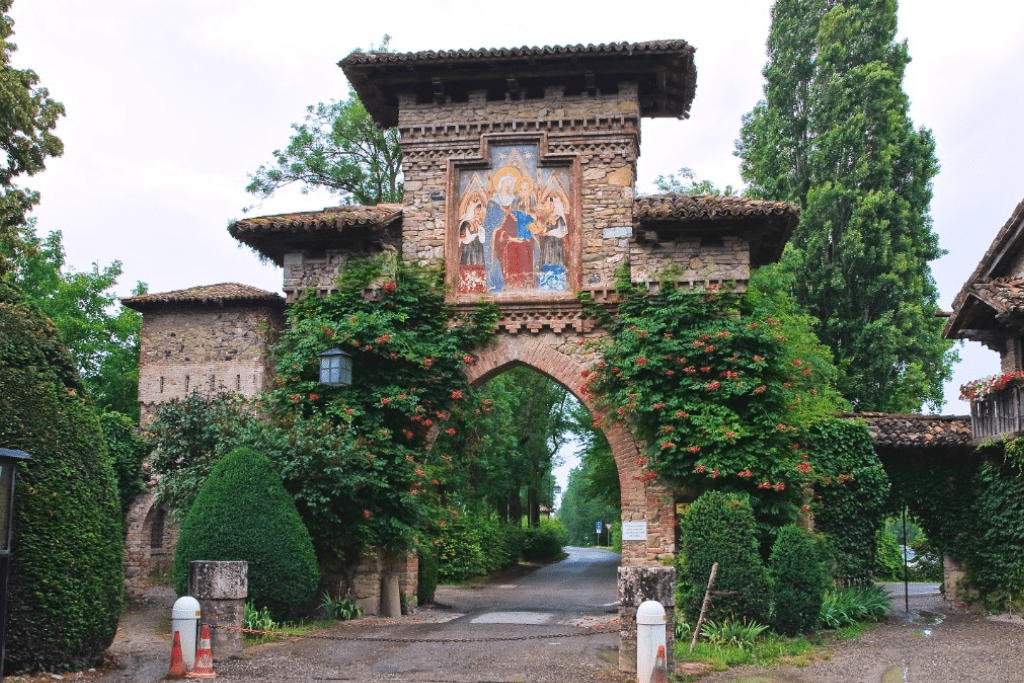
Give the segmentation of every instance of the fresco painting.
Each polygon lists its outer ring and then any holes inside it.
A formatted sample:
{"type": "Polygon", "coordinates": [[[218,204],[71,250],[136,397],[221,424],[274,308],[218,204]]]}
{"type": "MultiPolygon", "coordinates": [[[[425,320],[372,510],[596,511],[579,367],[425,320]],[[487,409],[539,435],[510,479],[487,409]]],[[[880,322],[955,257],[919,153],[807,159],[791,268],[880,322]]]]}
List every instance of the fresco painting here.
{"type": "Polygon", "coordinates": [[[458,199],[459,294],[499,294],[536,291],[564,292],[569,290],[566,269],[567,240],[572,232],[569,192],[569,171],[566,167],[544,168],[538,165],[536,145],[497,145],[491,148],[491,169],[462,170],[459,175],[458,199]]]}

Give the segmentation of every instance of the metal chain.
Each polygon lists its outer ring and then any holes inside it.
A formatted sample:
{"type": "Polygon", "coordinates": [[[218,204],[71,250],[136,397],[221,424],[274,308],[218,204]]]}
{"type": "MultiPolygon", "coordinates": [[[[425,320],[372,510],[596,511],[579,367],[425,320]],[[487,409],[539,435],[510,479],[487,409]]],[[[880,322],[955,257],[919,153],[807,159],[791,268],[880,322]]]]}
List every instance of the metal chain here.
{"type": "Polygon", "coordinates": [[[541,640],[615,633],[619,631],[618,627],[595,629],[579,632],[555,634],[520,636],[504,636],[480,638],[402,638],[367,636],[340,636],[286,633],[279,631],[265,631],[212,623],[208,623],[212,628],[255,635],[342,641],[406,642],[411,643],[467,643],[501,641],[541,640]]]}

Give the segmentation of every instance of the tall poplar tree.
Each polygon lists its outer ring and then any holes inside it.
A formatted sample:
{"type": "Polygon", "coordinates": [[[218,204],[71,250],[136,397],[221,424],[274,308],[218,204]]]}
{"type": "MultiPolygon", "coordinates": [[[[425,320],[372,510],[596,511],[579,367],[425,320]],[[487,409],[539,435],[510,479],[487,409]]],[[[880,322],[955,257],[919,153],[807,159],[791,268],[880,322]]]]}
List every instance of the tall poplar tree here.
{"type": "Polygon", "coordinates": [[[897,9],[896,0],[778,0],[773,8],[767,51],[765,98],[745,117],[737,150],[743,175],[756,195],[800,204],[801,219],[777,272],[764,274],[786,284],[798,302],[819,321],[815,330],[821,341],[830,346],[840,367],[839,389],[858,411],[914,412],[924,404],[936,408],[942,404],[942,389],[957,355],[941,336],[943,321],[936,317],[937,291],[928,263],[942,255],[929,213],[932,179],[938,171],[934,140],[928,128],[915,128],[908,115],[909,101],[901,86],[909,58],[906,41],[896,43],[897,9]]]}

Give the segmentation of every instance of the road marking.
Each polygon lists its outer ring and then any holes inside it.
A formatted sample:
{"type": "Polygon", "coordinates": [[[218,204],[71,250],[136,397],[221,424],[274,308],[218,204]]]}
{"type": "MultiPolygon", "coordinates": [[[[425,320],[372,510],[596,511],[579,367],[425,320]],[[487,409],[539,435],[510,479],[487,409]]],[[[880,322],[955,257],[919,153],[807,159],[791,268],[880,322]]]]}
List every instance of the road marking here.
{"type": "Polygon", "coordinates": [[[543,624],[548,622],[552,615],[551,613],[529,612],[492,612],[480,615],[472,619],[470,623],[493,624],[543,624]]]}

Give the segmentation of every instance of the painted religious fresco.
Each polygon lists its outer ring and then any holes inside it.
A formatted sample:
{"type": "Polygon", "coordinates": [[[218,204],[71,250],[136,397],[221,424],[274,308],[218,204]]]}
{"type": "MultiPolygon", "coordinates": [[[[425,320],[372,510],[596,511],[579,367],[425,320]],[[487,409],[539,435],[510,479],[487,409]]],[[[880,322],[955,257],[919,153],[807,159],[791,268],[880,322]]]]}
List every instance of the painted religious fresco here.
{"type": "Polygon", "coordinates": [[[533,291],[562,292],[570,291],[567,276],[567,240],[572,233],[569,170],[565,167],[544,168],[538,165],[537,148],[533,145],[496,145],[491,148],[491,167],[487,169],[461,170],[458,180],[458,253],[459,273],[458,290],[460,294],[486,294],[527,293],[533,291]]]}

